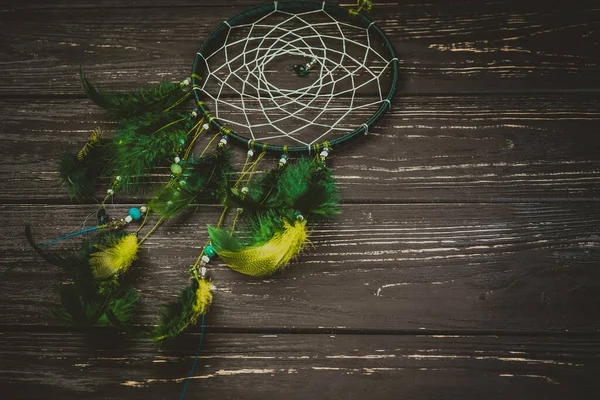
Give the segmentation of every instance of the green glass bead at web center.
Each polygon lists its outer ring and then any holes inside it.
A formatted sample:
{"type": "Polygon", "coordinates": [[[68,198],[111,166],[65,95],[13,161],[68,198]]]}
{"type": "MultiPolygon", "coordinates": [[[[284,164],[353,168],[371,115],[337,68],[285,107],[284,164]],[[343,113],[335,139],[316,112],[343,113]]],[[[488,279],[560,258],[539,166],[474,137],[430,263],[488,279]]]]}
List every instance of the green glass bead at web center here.
{"type": "Polygon", "coordinates": [[[309,70],[305,65],[301,64],[295,64],[293,68],[296,74],[300,76],[304,76],[308,74],[309,70]]]}

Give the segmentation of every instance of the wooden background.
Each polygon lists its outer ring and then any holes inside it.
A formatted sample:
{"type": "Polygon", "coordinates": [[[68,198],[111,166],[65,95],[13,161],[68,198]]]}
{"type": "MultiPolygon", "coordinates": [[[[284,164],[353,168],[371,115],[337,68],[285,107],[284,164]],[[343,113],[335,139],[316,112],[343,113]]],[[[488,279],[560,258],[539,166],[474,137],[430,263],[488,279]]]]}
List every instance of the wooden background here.
{"type": "MultiPolygon", "coordinates": [[[[592,399],[599,398],[600,348],[600,6],[597,1],[416,1],[376,3],[371,16],[388,33],[400,56],[401,85],[393,109],[365,141],[339,151],[331,160],[344,197],[343,214],[329,225],[313,226],[312,242],[316,245],[286,271],[264,280],[242,276],[215,262],[211,269],[216,288],[201,357],[185,398],[222,399],[425,399],[433,398],[592,399]]],[[[58,152],[80,148],[92,127],[107,126],[98,109],[83,97],[76,76],[81,63],[95,82],[109,88],[127,89],[164,79],[177,81],[187,74],[202,39],[221,21],[257,4],[255,0],[189,2],[148,0],[88,2],[84,0],[28,1],[7,0],[0,7],[0,235],[1,267],[17,266],[0,279],[0,395],[3,399],[178,399],[199,339],[198,327],[164,349],[134,335],[70,330],[51,318],[48,310],[59,303],[58,291],[65,277],[62,271],[33,256],[25,256],[24,223],[32,223],[38,241],[49,240],[75,229],[96,205],[73,205],[55,180],[58,152]]],[[[202,205],[192,217],[170,222],[149,239],[131,276],[143,299],[138,331],[155,322],[158,305],[172,299],[186,283],[187,270],[206,238],[205,225],[218,219],[218,205],[202,205]]],[[[119,215],[143,199],[117,197],[112,214],[119,215]]]]}

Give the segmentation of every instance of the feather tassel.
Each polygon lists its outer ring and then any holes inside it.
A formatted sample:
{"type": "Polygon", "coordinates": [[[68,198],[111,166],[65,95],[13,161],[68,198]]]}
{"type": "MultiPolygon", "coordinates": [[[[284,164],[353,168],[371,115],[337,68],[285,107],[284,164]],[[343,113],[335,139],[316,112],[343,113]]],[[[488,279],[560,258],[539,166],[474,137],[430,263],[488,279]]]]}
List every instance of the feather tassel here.
{"type": "Polygon", "coordinates": [[[254,244],[248,245],[239,237],[230,235],[228,231],[212,227],[208,227],[212,247],[222,260],[232,269],[243,274],[254,276],[267,276],[285,267],[289,261],[298,255],[303,248],[308,237],[305,220],[297,220],[292,224],[283,218],[280,229],[275,228],[272,223],[256,224],[260,231],[257,235],[258,239],[254,244]],[[272,235],[267,240],[266,235],[272,235]]]}
{"type": "Polygon", "coordinates": [[[212,301],[213,296],[211,292],[212,283],[204,279],[200,279],[193,277],[190,286],[181,291],[176,302],[171,303],[161,306],[160,319],[159,323],[152,333],[152,340],[159,342],[175,337],[191,326],[195,325],[202,314],[206,313],[212,301]]]}
{"type": "Polygon", "coordinates": [[[117,240],[112,241],[107,245],[98,245],[94,246],[100,251],[95,252],[90,255],[90,265],[94,278],[98,280],[104,280],[121,274],[125,272],[136,258],[139,247],[139,243],[136,234],[129,234],[117,240]]]}

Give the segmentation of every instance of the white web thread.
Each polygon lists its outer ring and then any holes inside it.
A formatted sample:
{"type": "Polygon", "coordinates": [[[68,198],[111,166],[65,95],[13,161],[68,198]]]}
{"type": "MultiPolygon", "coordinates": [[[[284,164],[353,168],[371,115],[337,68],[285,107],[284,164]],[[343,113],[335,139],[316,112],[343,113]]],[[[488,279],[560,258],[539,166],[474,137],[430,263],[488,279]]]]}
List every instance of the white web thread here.
{"type": "Polygon", "coordinates": [[[207,56],[198,53],[205,61],[207,68],[202,87],[196,89],[202,91],[213,100],[215,117],[223,123],[246,129],[254,142],[286,137],[309,148],[330,134],[344,134],[354,131],[355,127],[344,126],[343,122],[350,113],[360,109],[373,107],[389,101],[382,94],[380,79],[393,60],[388,60],[372,48],[369,31],[373,23],[364,28],[338,21],[323,9],[294,14],[275,9],[253,23],[233,26],[227,23],[227,31],[223,46],[207,56]],[[318,78],[309,85],[296,90],[277,87],[270,83],[265,74],[265,68],[270,61],[282,55],[297,56],[316,61],[316,67],[313,73],[318,73],[318,78]],[[355,94],[362,88],[371,84],[375,81],[379,97],[374,101],[355,105],[355,94]],[[307,128],[319,128],[324,131],[309,143],[293,135],[307,128]],[[347,37],[342,27],[361,30],[366,35],[366,44],[347,37]],[[367,64],[369,54],[385,64],[379,73],[375,73],[367,64]],[[221,112],[220,108],[227,108],[239,111],[244,117],[245,123],[231,119],[226,111],[221,112]],[[305,20],[306,15],[323,13],[329,20],[311,24],[305,20]],[[248,29],[247,36],[230,42],[230,35],[233,29],[248,29]],[[239,105],[222,97],[224,87],[239,96],[239,105]],[[361,59],[346,53],[349,45],[365,50],[361,59]],[[288,17],[274,25],[262,23],[277,13],[288,17]],[[211,80],[215,80],[220,87],[216,95],[205,89],[211,80]],[[286,122],[291,118],[302,123],[297,129],[284,129],[286,122]],[[335,91],[336,85],[347,79],[351,81],[351,88],[335,91]],[[349,94],[349,99],[346,105],[330,105],[334,100],[349,94]],[[355,82],[355,74],[362,70],[370,77],[362,82],[355,82]],[[320,118],[327,112],[339,112],[340,116],[331,121],[320,118]],[[226,59],[224,63],[211,67],[210,60],[220,55],[226,59]],[[340,36],[319,32],[321,28],[334,27],[340,36]],[[261,114],[266,122],[252,123],[251,118],[253,113],[261,114]],[[341,41],[341,49],[329,47],[325,41],[341,41]],[[262,36],[252,36],[256,28],[269,29],[262,36]],[[272,133],[265,136],[258,136],[257,131],[267,128],[272,133]],[[322,46],[309,45],[306,40],[316,40],[322,46]],[[290,23],[301,23],[297,27],[285,28],[290,23]],[[279,117],[270,117],[273,112],[284,115],[279,117]],[[238,45],[243,45],[242,51],[234,51],[238,45]],[[232,68],[233,63],[242,63],[238,68],[232,68]],[[314,104],[318,99],[326,102],[314,104]],[[336,78],[334,72],[342,75],[336,78]],[[241,89],[235,86],[241,83],[241,89]],[[260,105],[253,107],[252,103],[260,105]]]}

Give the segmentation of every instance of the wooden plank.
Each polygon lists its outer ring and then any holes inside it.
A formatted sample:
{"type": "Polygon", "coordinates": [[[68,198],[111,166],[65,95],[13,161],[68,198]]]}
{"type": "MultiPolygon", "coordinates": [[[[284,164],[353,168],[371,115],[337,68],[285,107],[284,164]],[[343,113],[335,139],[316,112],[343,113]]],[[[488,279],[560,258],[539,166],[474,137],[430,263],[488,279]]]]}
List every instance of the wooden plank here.
{"type": "MultiPolygon", "coordinates": [[[[429,399],[500,398],[528,399],[532,398],[563,399],[567,396],[578,398],[593,398],[600,388],[596,378],[599,368],[600,343],[597,338],[556,338],[469,336],[417,336],[311,335],[285,334],[274,335],[209,333],[204,340],[202,353],[187,392],[189,397],[262,399],[267,398],[302,399],[310,398],[379,399],[429,399]]],[[[7,333],[2,334],[0,346],[3,362],[0,368],[0,389],[15,399],[34,399],[82,397],[88,399],[173,398],[179,395],[191,364],[198,336],[186,335],[173,348],[161,349],[145,341],[122,335],[65,333],[7,333]]]]}
{"type": "MultiPolygon", "coordinates": [[[[345,202],[464,201],[502,201],[514,199],[598,199],[600,192],[600,161],[596,155],[600,140],[597,128],[600,117],[600,96],[590,94],[537,97],[519,95],[464,97],[408,97],[400,100],[367,137],[357,139],[346,147],[334,149],[330,163],[339,182],[345,202]]],[[[88,101],[68,100],[0,100],[0,110],[4,117],[0,122],[0,136],[3,144],[0,148],[0,202],[35,201],[69,203],[65,190],[58,185],[56,168],[58,157],[63,151],[78,151],[86,141],[90,131],[97,126],[110,129],[95,106],[88,101]]],[[[259,169],[270,169],[278,156],[268,156],[259,169]]],[[[357,121],[367,117],[357,114],[357,121]]],[[[205,147],[199,142],[197,152],[205,147]]],[[[240,156],[245,150],[237,146],[240,156]]]]}
{"type": "MultiPolygon", "coordinates": [[[[589,2],[563,3],[540,8],[537,2],[485,3],[475,1],[458,3],[436,1],[432,2],[394,2],[376,5],[371,17],[381,24],[398,50],[401,67],[401,93],[447,93],[493,91],[596,91],[600,89],[599,8],[589,2]]],[[[136,7],[99,6],[84,2],[76,3],[85,8],[73,9],[45,4],[40,9],[39,5],[19,4],[34,9],[22,10],[7,8],[1,14],[3,28],[0,70],[0,95],[31,93],[37,95],[80,94],[76,75],[79,64],[99,78],[98,82],[112,87],[131,88],[143,83],[167,79],[176,80],[189,73],[193,58],[202,41],[217,24],[248,8],[251,3],[222,6],[204,5],[176,7],[153,1],[144,3],[143,13],[136,7]]]]}
{"type": "MultiPolygon", "coordinates": [[[[237,274],[218,262],[211,264],[211,276],[216,287],[215,301],[207,320],[209,327],[267,329],[300,329],[354,331],[497,331],[598,332],[600,321],[589,317],[600,310],[599,252],[593,248],[586,254],[584,245],[598,244],[599,203],[568,203],[352,205],[343,206],[344,213],[334,221],[313,226],[310,240],[315,247],[308,249],[285,271],[267,279],[257,279],[237,274]]],[[[41,243],[80,228],[86,215],[94,212],[94,206],[0,206],[0,217],[4,227],[0,243],[3,267],[16,261],[17,267],[1,278],[2,300],[0,320],[4,326],[55,326],[61,324],[49,317],[48,310],[59,303],[59,287],[68,277],[62,270],[37,259],[22,257],[28,247],[22,234],[25,221],[32,222],[36,239],[41,243]]],[[[172,300],[187,283],[188,270],[206,241],[205,225],[216,223],[221,209],[216,206],[201,206],[194,215],[165,224],[145,242],[138,262],[128,275],[143,298],[138,323],[148,325],[155,323],[159,304],[172,300]]],[[[112,216],[126,215],[127,205],[108,207],[112,216]]],[[[66,246],[78,246],[79,241],[73,238],[66,246]]]]}

